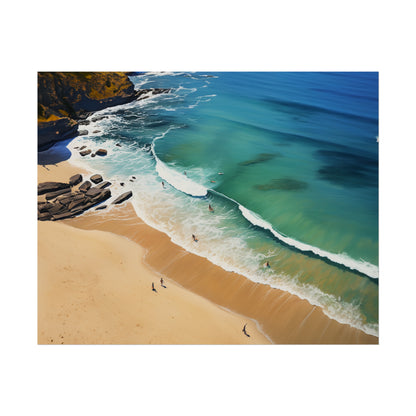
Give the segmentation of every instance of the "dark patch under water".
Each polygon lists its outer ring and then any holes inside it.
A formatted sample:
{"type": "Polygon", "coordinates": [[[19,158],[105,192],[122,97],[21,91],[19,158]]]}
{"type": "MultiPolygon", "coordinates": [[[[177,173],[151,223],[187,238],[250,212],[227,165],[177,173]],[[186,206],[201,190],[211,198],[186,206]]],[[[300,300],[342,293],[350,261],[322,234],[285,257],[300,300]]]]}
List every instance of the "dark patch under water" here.
{"type": "Polygon", "coordinates": [[[255,185],[254,188],[260,190],[264,191],[273,190],[300,190],[305,189],[309,186],[306,182],[297,180],[292,178],[280,178],[278,179],[272,179],[269,183],[260,185],[255,185]]]}
{"type": "Polygon", "coordinates": [[[244,161],[239,163],[240,166],[248,166],[268,161],[276,157],[280,157],[283,155],[280,153],[273,153],[275,154],[269,153],[261,153],[254,158],[249,160],[244,161]]]}
{"type": "Polygon", "coordinates": [[[373,118],[361,115],[343,112],[331,109],[303,103],[272,98],[265,98],[264,101],[268,106],[276,111],[292,115],[297,118],[310,116],[317,113],[340,116],[353,120],[363,121],[369,123],[378,124],[378,120],[373,118]]]}
{"type": "Polygon", "coordinates": [[[319,158],[327,163],[319,169],[317,173],[319,178],[346,187],[378,187],[378,161],[368,157],[344,152],[327,150],[319,150],[315,152],[319,158]]]}

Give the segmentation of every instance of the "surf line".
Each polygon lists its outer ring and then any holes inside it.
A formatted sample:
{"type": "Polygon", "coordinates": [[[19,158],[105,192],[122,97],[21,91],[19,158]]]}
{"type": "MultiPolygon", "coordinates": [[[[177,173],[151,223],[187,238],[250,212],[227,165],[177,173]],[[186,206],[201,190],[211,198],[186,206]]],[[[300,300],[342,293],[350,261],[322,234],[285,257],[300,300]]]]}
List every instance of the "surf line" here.
{"type": "Polygon", "coordinates": [[[156,162],[156,170],[159,176],[176,189],[192,197],[206,197],[208,192],[229,200],[236,204],[244,218],[253,225],[261,228],[271,233],[280,243],[305,255],[312,256],[335,266],[351,270],[359,274],[372,279],[378,280],[378,267],[368,262],[362,260],[360,261],[353,259],[346,254],[335,254],[296,240],[276,231],[271,224],[266,221],[257,214],[251,211],[242,205],[237,201],[223,194],[212,189],[209,189],[193,181],[186,176],[169,167],[158,158],[154,149],[155,141],[164,137],[171,129],[180,128],[180,126],[173,126],[153,140],[151,149],[156,162]]]}
{"type": "Polygon", "coordinates": [[[273,228],[271,224],[266,221],[257,214],[251,211],[242,205],[237,201],[223,194],[212,189],[209,189],[209,193],[215,194],[219,196],[227,199],[235,203],[243,216],[249,223],[270,232],[278,241],[290,249],[294,249],[305,255],[313,256],[337,267],[351,270],[372,279],[378,279],[378,267],[372,264],[362,260],[358,261],[345,254],[339,254],[331,253],[308,244],[300,242],[289,237],[280,232],[278,232],[273,228]]]}
{"type": "Polygon", "coordinates": [[[173,129],[181,128],[181,126],[171,126],[163,133],[159,136],[155,137],[152,143],[151,147],[151,151],[156,163],[156,171],[161,178],[167,182],[173,187],[178,190],[184,193],[193,197],[204,197],[207,195],[208,189],[205,187],[193,181],[186,176],[169,167],[163,162],[159,159],[155,151],[155,142],[165,137],[168,132],[173,129]]]}

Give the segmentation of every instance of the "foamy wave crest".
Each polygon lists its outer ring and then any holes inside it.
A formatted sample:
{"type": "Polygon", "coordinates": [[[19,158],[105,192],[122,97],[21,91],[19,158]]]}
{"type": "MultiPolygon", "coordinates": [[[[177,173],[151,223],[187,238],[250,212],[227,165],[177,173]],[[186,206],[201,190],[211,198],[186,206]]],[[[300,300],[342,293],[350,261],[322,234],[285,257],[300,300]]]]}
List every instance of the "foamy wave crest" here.
{"type": "Polygon", "coordinates": [[[180,191],[192,196],[199,197],[205,196],[208,190],[203,186],[194,182],[185,175],[178,172],[170,168],[164,163],[154,154],[156,163],[156,170],[160,177],[165,180],[172,186],[180,191]]]}
{"type": "Polygon", "coordinates": [[[296,248],[304,252],[311,252],[320,257],[329,259],[331,262],[339,264],[353,270],[357,271],[377,280],[378,276],[378,267],[370,263],[363,260],[358,261],[345,254],[337,254],[331,253],[310,245],[300,242],[275,231],[270,223],[264,220],[256,214],[239,204],[239,208],[245,218],[254,225],[270,231],[276,238],[288,245],[296,248]]]}

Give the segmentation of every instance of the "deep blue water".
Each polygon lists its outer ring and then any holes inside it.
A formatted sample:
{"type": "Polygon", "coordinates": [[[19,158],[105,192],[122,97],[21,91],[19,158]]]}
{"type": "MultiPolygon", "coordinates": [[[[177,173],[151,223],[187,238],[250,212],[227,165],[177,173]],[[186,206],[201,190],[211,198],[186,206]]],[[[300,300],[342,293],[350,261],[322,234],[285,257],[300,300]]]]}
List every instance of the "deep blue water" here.
{"type": "Polygon", "coordinates": [[[378,73],[260,73],[228,72],[224,73],[149,73],[131,77],[137,88],[171,88],[171,92],[141,101],[101,111],[107,118],[90,124],[88,136],[75,139],[70,145],[71,150],[82,143],[92,146],[104,146],[110,151],[106,158],[81,158],[74,150],[72,159],[90,170],[102,172],[107,178],[124,182],[134,191],[134,208],[146,222],[170,235],[173,241],[223,267],[243,274],[251,279],[290,291],[322,307],[329,316],[375,334],[378,330],[378,73]],[[193,242],[191,234],[198,235],[198,243],[193,242]],[[133,182],[128,181],[132,175],[138,178],[133,182]],[[269,260],[270,268],[262,267],[269,260]],[[207,210],[210,203],[214,211],[207,210]]]}

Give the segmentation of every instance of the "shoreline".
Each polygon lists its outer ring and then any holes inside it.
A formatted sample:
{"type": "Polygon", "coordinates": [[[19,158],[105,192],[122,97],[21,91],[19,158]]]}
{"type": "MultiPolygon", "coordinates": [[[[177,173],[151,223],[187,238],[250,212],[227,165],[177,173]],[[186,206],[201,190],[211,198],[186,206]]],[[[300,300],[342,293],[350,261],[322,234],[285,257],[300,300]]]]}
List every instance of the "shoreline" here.
{"type": "MultiPolygon", "coordinates": [[[[253,319],[275,344],[377,344],[379,339],[347,324],[342,324],[326,316],[320,308],[311,304],[307,301],[289,293],[260,283],[255,283],[241,275],[226,271],[203,258],[189,252],[173,243],[167,235],[147,225],[138,217],[130,203],[119,207],[114,207],[108,212],[88,212],[79,217],[65,220],[62,223],[84,230],[96,230],[105,231],[128,238],[146,250],[144,261],[154,272],[173,280],[187,290],[205,298],[222,308],[253,319]]],[[[69,179],[68,172],[80,174],[82,170],[67,162],[57,165],[48,175],[65,175],[61,179],[69,179]]],[[[53,176],[55,181],[60,178],[53,176]]]]}
{"type": "Polygon", "coordinates": [[[205,258],[191,253],[173,243],[167,235],[145,224],[136,214],[130,203],[125,206],[118,207],[107,213],[87,213],[80,217],[64,220],[67,224],[84,229],[108,231],[126,237],[148,250],[144,260],[152,269],[172,279],[185,288],[205,298],[218,305],[251,318],[258,322],[264,332],[275,344],[333,344],[378,343],[378,338],[368,334],[347,324],[342,324],[330,318],[317,306],[312,305],[307,301],[289,293],[260,283],[256,283],[239,274],[226,271],[205,258]]]}

